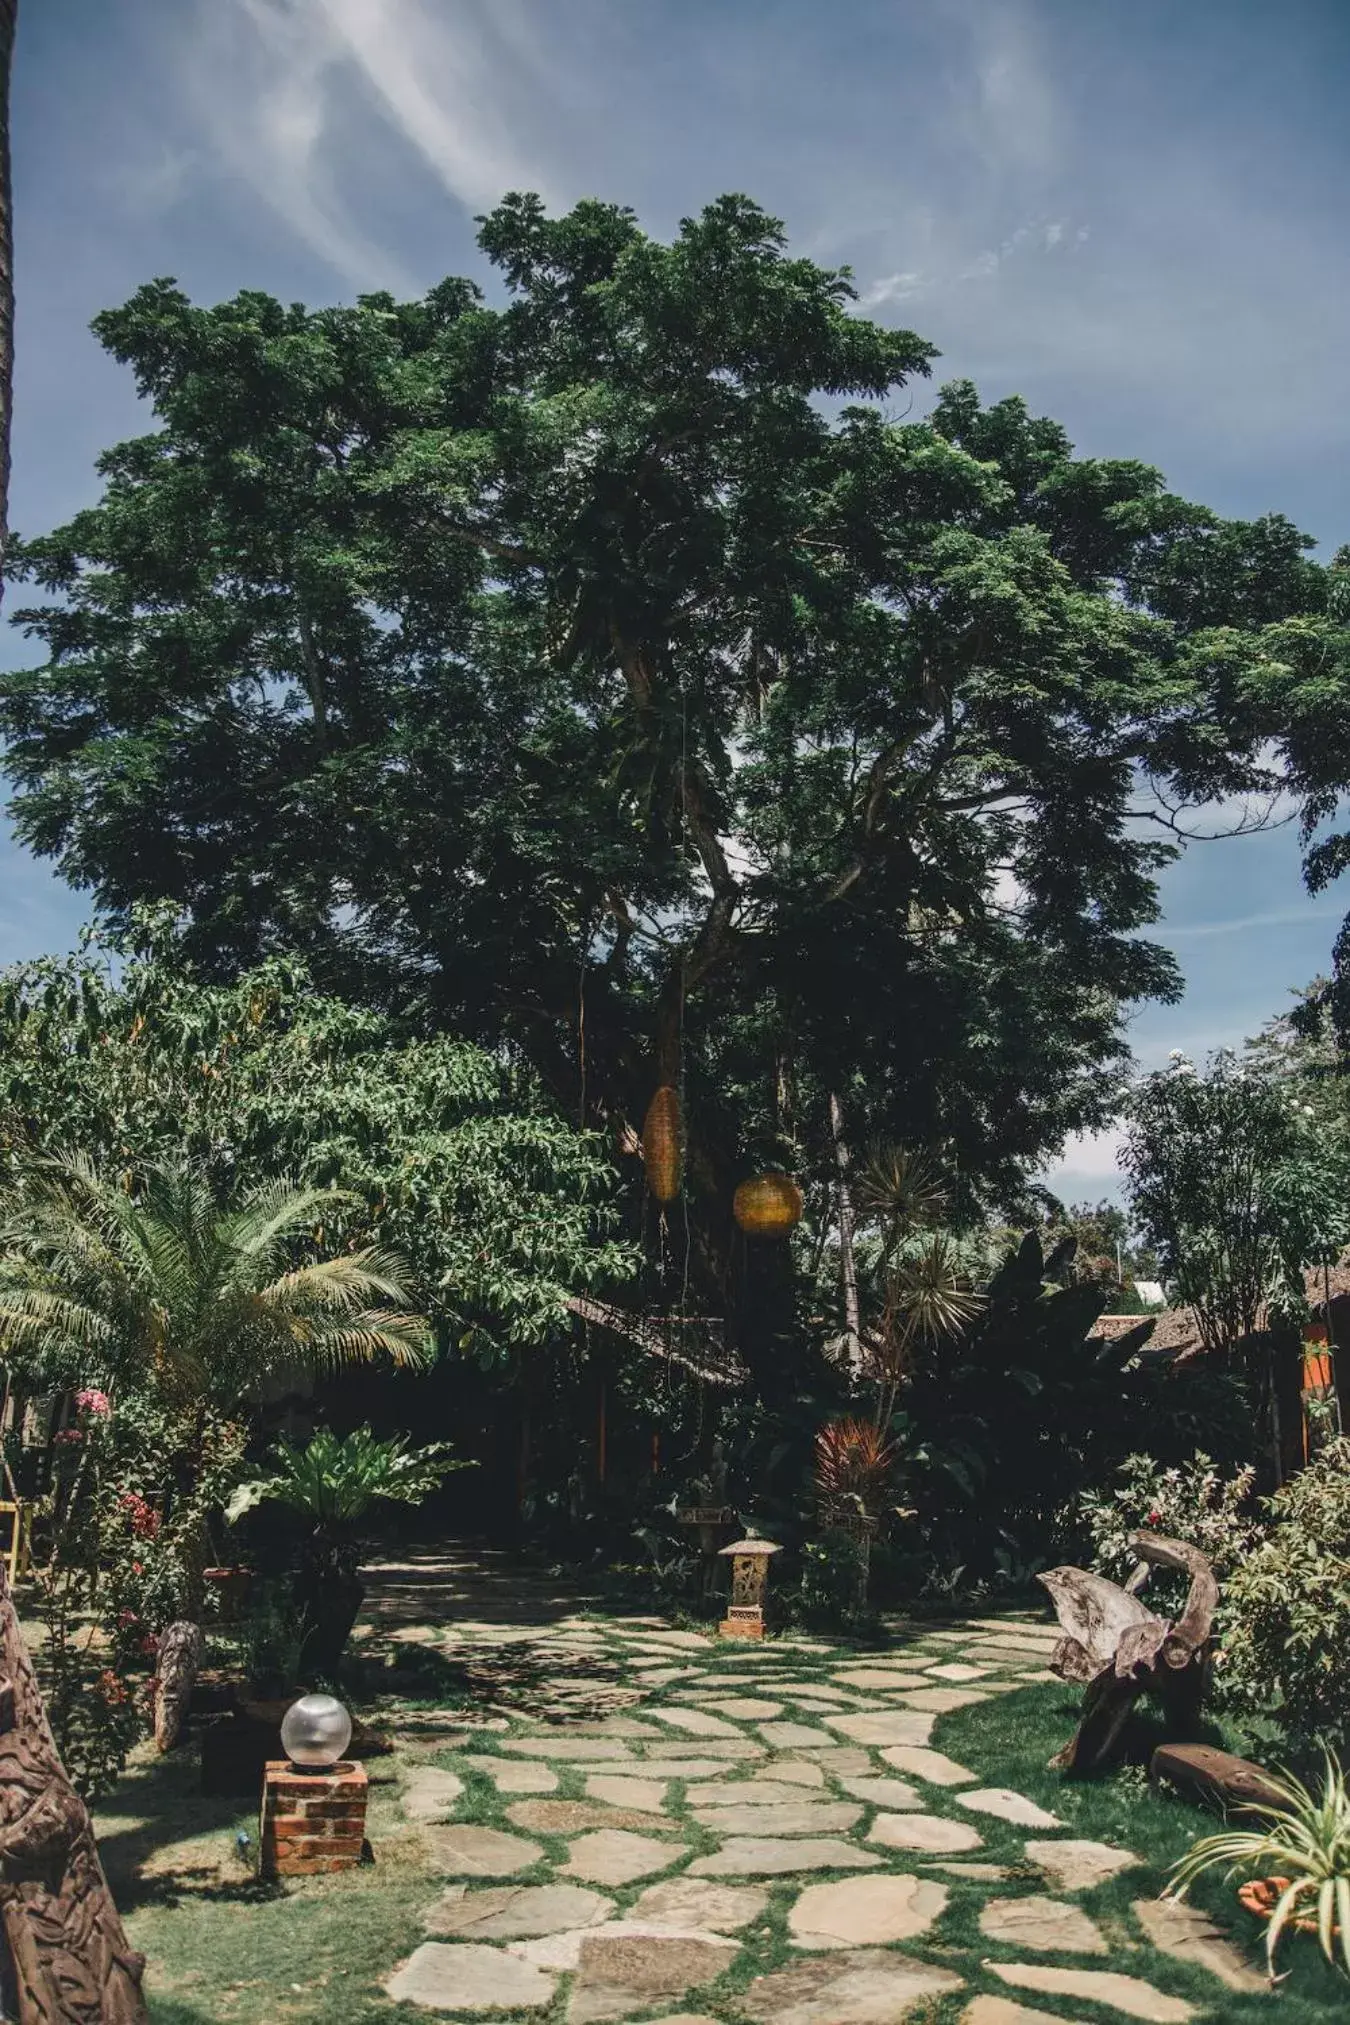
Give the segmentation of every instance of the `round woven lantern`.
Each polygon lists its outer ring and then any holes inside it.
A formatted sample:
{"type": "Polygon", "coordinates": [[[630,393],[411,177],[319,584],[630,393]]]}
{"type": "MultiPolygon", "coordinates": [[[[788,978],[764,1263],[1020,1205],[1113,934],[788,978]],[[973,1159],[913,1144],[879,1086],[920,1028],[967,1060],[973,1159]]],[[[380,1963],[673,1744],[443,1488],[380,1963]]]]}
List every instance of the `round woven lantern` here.
{"type": "Polygon", "coordinates": [[[741,1184],[736,1190],[733,1201],[733,1214],[737,1224],[746,1235],[771,1238],[785,1236],[800,1221],[804,1208],[804,1199],[800,1188],[788,1175],[776,1172],[762,1175],[741,1184]]]}
{"type": "Polygon", "coordinates": [[[642,1141],[644,1164],[649,1188],[657,1201],[665,1203],[675,1200],[679,1196],[682,1180],[682,1144],[680,1103],[675,1087],[664,1085],[657,1089],[649,1106],[644,1123],[642,1141]]]}

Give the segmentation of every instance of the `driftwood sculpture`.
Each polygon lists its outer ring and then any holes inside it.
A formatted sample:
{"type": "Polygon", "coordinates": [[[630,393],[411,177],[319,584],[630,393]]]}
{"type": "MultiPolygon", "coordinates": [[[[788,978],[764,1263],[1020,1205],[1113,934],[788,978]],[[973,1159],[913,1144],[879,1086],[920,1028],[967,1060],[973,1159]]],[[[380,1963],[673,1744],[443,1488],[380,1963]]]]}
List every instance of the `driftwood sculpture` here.
{"type": "Polygon", "coordinates": [[[203,1651],[203,1631],[197,1624],[185,1620],[170,1624],[160,1636],[155,1686],[154,1733],[157,1746],[162,1753],[168,1752],[176,1743],[186,1716],[203,1651]]]}
{"type": "Polygon", "coordinates": [[[144,1958],[130,1949],[101,1865],[88,1812],[68,1780],[47,1721],[37,1681],[23,1641],[5,1573],[0,1566],[0,1920],[13,1981],[17,2025],[148,2025],[141,1989],[144,1958]]]}
{"type": "Polygon", "coordinates": [[[1083,1684],[1086,1691],[1077,1733],[1051,1763],[1058,1768],[1086,1774],[1110,1763],[1119,1754],[1125,1725],[1139,1697],[1147,1692],[1161,1704],[1170,1732],[1183,1736],[1192,1731],[1209,1679],[1218,1588],[1208,1559],[1191,1545],[1147,1533],[1129,1537],[1139,1562],[1124,1588],[1088,1571],[1063,1566],[1038,1577],[1050,1593],[1063,1634],[1049,1663],[1061,1679],[1083,1684]],[[1138,1598],[1153,1565],[1186,1572],[1191,1583],[1182,1615],[1173,1624],[1151,1612],[1138,1598]]]}

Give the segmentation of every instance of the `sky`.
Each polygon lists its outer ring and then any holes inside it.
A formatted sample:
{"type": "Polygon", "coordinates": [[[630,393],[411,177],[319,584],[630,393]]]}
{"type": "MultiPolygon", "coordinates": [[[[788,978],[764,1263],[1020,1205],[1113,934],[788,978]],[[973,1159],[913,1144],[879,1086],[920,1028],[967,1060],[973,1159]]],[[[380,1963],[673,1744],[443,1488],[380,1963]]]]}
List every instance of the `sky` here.
{"type": "MultiPolygon", "coordinates": [[[[381,287],[412,296],[453,272],[486,279],[472,221],[509,189],[536,189],[556,208],[589,194],[630,204],[657,235],[726,190],[744,190],[786,221],[795,251],[851,267],[868,314],[916,330],[941,348],[934,379],[973,377],[988,399],[1016,391],[1066,425],[1081,454],[1135,456],[1160,465],[1173,488],[1231,515],[1284,511],[1330,552],[1350,535],[1350,244],[1342,217],[1350,148],[1350,5],[1334,0],[748,0],[116,0],[47,0],[21,9],[13,103],[18,348],[11,520],[20,533],[45,531],[97,496],[98,451],[148,425],[126,378],[89,337],[89,319],[154,275],[171,275],[203,302],[252,286],[317,305],[381,287]]],[[[1188,985],[1182,1003],[1139,1011],[1130,1034],[1142,1065],[1241,1041],[1322,969],[1350,894],[1305,895],[1294,829],[1195,844],[1165,876],[1159,939],[1176,951],[1188,985]]],[[[0,962],[68,948],[91,909],[0,828],[0,962]]],[[[1048,1179],[1070,1197],[1108,1193],[1116,1178],[1110,1134],[1070,1145],[1048,1179]]],[[[15,634],[0,641],[2,663],[23,666],[33,651],[15,634]]]]}

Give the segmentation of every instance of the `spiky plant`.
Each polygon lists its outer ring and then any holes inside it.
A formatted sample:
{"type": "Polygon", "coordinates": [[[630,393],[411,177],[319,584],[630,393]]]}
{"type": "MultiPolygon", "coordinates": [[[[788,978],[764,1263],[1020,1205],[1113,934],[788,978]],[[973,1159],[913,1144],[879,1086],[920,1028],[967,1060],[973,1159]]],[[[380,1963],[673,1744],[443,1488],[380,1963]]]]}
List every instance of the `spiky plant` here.
{"type": "Polygon", "coordinates": [[[322,1222],[344,1198],[336,1191],[272,1181],[229,1203],[220,1203],[203,1172],[187,1166],[154,1168],[141,1178],[104,1176],[81,1157],[43,1162],[0,1232],[0,1352],[42,1379],[151,1387],[173,1401],[201,1399],[230,1409],[272,1379],[388,1355],[396,1365],[418,1367],[428,1360],[430,1345],[426,1318],[410,1312],[400,1260],[374,1248],[315,1259],[322,1222]]]}
{"type": "Polygon", "coordinates": [[[884,1295],[879,1327],[868,1335],[869,1366],[879,1388],[877,1426],[888,1426],[898,1390],[911,1369],[917,1352],[955,1340],[980,1315],[985,1298],[973,1288],[959,1245],[948,1235],[940,1232],[928,1236],[889,1265],[884,1276],[884,1295]]]}
{"type": "Polygon", "coordinates": [[[1264,1817],[1265,1826],[1229,1831],[1199,1840],[1174,1868],[1166,1896],[1181,1898],[1200,1874],[1223,1865],[1229,1878],[1240,1871],[1278,1883],[1279,1891],[1270,1913],[1266,1937],[1267,1962],[1273,1979],[1276,1949],[1290,1923],[1314,1926],[1326,1960],[1350,1973],[1350,1789],[1337,1758],[1326,1751],[1324,1783],[1320,1798],[1290,1774],[1267,1780],[1282,1796],[1281,1803],[1253,1804],[1242,1811],[1264,1817]]]}
{"type": "Polygon", "coordinates": [[[896,1448],[875,1425],[858,1417],[845,1417],[824,1424],[817,1432],[814,1448],[814,1474],[816,1493],[822,1511],[829,1515],[858,1514],[874,1518],[885,1503],[896,1458],[896,1448]]]}
{"type": "Polygon", "coordinates": [[[898,1146],[874,1146],[870,1152],[858,1184],[859,1205],[883,1224],[888,1251],[908,1232],[937,1222],[946,1212],[949,1197],[936,1161],[929,1151],[898,1146]]]}

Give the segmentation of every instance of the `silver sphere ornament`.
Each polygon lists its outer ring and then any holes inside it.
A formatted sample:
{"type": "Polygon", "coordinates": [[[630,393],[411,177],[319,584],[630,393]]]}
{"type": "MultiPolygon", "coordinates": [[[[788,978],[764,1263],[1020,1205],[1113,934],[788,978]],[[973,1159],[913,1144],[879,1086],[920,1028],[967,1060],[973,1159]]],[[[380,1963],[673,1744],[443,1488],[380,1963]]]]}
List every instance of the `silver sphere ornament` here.
{"type": "Polygon", "coordinates": [[[351,1740],[353,1719],[341,1702],[328,1694],[312,1693],[301,1697],[289,1708],[281,1724],[281,1744],[290,1762],[299,1768],[318,1771],[329,1769],[341,1760],[351,1740]]]}

